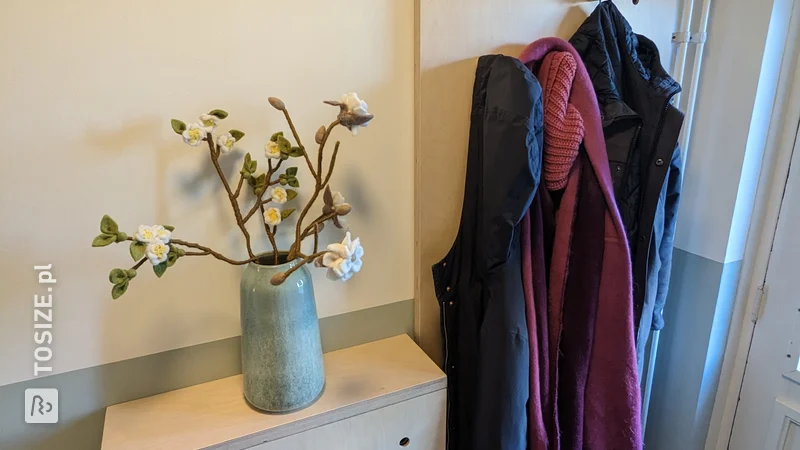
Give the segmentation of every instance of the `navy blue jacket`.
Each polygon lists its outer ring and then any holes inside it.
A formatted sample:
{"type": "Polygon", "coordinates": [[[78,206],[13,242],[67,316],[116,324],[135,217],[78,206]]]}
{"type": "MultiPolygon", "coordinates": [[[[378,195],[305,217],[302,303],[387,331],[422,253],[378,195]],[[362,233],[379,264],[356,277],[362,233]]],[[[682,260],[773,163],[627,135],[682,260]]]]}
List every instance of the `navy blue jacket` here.
{"type": "Polygon", "coordinates": [[[581,56],[593,83],[602,117],[607,150],[618,208],[625,226],[632,258],[635,325],[638,363],[641,374],[644,351],[651,331],[663,328],[662,312],[669,284],[675,228],[681,187],[680,152],[677,144],[684,115],[670,104],[672,97],[680,91],[680,86],[662,67],[657,46],[646,37],[634,33],[630,25],[612,1],[601,3],[569,40],[581,56]]]}
{"type": "Polygon", "coordinates": [[[473,94],[465,191],[459,231],[450,252],[433,268],[435,290],[440,306],[445,358],[444,367],[448,377],[447,434],[448,450],[518,450],[527,448],[527,404],[529,388],[529,356],[520,253],[520,223],[531,203],[540,181],[543,137],[542,89],[528,68],[515,58],[498,55],[482,56],[477,65],[473,94]]]}

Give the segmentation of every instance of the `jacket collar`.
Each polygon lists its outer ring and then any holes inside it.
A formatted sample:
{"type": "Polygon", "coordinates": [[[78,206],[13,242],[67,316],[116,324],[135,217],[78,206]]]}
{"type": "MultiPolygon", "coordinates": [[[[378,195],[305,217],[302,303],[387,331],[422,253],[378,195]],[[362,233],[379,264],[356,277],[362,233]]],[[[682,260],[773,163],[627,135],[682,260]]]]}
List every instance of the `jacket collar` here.
{"type": "Polygon", "coordinates": [[[594,65],[608,75],[611,82],[608,87],[612,92],[606,93],[620,99],[624,99],[624,93],[618,89],[626,84],[622,78],[624,74],[619,71],[609,71],[607,67],[623,67],[626,62],[631,64],[653,91],[665,97],[670,97],[680,90],[680,86],[668,73],[661,64],[659,49],[648,37],[634,33],[629,23],[611,0],[601,3],[584,22],[570,40],[580,55],[599,53],[601,58],[583,59],[587,65],[594,65]]]}

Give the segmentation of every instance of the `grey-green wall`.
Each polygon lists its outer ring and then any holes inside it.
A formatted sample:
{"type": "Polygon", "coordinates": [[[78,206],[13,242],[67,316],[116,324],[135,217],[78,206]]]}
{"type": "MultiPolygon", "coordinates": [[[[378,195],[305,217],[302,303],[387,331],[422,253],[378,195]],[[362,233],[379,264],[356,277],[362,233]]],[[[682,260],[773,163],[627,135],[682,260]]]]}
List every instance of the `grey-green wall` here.
{"type": "Polygon", "coordinates": [[[727,263],[718,262],[680,249],[675,249],[669,293],[664,313],[665,326],[661,334],[645,440],[647,450],[700,450],[704,446],[720,376],[721,368],[741,266],[741,260],[727,263]]]}
{"type": "MultiPolygon", "coordinates": [[[[106,407],[115,404],[238,374],[240,370],[240,337],[235,337],[217,341],[21,382],[0,387],[0,450],[92,450],[100,448],[106,407]],[[55,424],[25,424],[24,419],[24,391],[29,388],[55,388],[59,390],[59,422],[55,424]]],[[[327,352],[405,333],[413,337],[414,309],[413,299],[320,319],[323,351],[327,352]]]]}

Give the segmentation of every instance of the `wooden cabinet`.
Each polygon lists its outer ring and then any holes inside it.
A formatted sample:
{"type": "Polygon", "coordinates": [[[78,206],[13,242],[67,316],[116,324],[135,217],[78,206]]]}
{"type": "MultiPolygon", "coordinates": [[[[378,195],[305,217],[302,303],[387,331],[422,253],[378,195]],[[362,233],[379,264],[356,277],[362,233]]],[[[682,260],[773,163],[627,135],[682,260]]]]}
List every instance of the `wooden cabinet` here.
{"type": "Polygon", "coordinates": [[[445,443],[445,409],[446,395],[444,390],[435,392],[347,419],[274,441],[252,447],[251,450],[353,450],[357,449],[372,450],[400,450],[404,448],[416,450],[443,450],[445,443]]]}
{"type": "Polygon", "coordinates": [[[444,374],[416,345],[408,336],[402,335],[330,353],[325,355],[326,387],[320,399],[308,408],[289,414],[273,415],[255,411],[243,400],[241,376],[227,378],[109,407],[106,413],[102,450],[192,450],[196,449],[255,450],[388,450],[392,449],[443,450],[445,443],[446,378],[444,374]]]}

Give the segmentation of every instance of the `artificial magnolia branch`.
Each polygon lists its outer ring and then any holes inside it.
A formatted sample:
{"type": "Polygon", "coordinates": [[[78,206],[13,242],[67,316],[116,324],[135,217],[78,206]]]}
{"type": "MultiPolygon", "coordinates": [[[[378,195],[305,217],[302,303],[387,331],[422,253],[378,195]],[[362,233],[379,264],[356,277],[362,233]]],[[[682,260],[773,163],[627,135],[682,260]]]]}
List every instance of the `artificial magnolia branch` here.
{"type": "Polygon", "coordinates": [[[288,167],[280,174],[281,164],[290,158],[303,158],[314,181],[312,196],[301,210],[294,226],[295,238],[287,253],[287,261],[298,261],[291,268],[274,276],[270,282],[274,285],[281,284],[295,271],[312,260],[317,267],[327,267],[327,278],[346,281],[361,269],[363,249],[358,238],[353,239],[348,230],[342,242],[328,245],[325,250],[319,251],[319,234],[326,222],[330,221],[338,228],[343,228],[339,218],[350,213],[351,207],[340,193],[331,191],[329,181],[333,172],[340,145],[339,140],[335,143],[327,169],[324,171],[324,151],[332,131],[340,124],[356,135],[360,126],[367,126],[374,116],[368,112],[367,105],[353,93],[342,96],[340,101],[323,102],[340,108],[337,118],[327,126],[320,126],[313,140],[318,144],[316,167],[302,142],[285,103],[278,98],[270,97],[268,101],[273,108],[282,112],[297,145],[293,145],[281,132],[275,132],[265,146],[267,172],[258,173],[258,162],[248,152],[245,156],[236,186],[233,190],[220,165],[220,158],[230,153],[246,133],[233,129],[216,136],[212,134],[229,113],[218,108],[200,116],[198,122],[187,124],[174,118],[171,122],[173,130],[182,136],[185,143],[194,147],[207,143],[211,160],[231,205],[236,223],[244,237],[248,260],[234,260],[206,246],[172,237],[174,227],[167,225],[140,225],[133,237],[120,231],[116,222],[105,214],[100,223],[101,234],[96,237],[91,246],[98,247],[130,241],[130,255],[136,263],[129,269],[116,268],[109,273],[109,281],[113,284],[112,296],[115,300],[126,292],[130,281],[137,275],[137,271],[147,260],[151,263],[155,273],[159,278],[180,258],[187,256],[211,256],[232,265],[244,265],[270,256],[273,264],[278,264],[280,252],[275,237],[278,227],[297,210],[282,206],[297,197],[297,191],[284,187],[299,188],[298,167],[288,167]],[[272,252],[259,256],[254,253],[246,223],[259,212],[272,252]],[[304,226],[306,216],[321,193],[323,194],[323,206],[321,214],[309,224],[304,226]],[[253,204],[242,212],[239,200],[245,181],[254,194],[253,204]],[[307,256],[301,252],[302,241],[313,235],[313,253],[307,256]]]}

